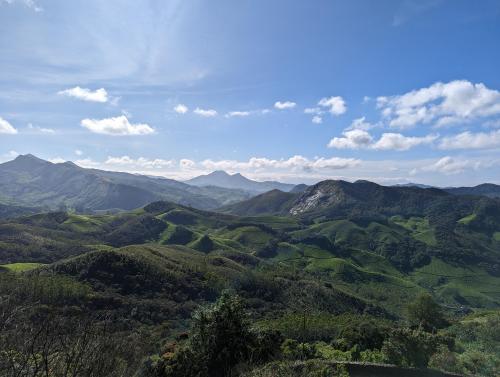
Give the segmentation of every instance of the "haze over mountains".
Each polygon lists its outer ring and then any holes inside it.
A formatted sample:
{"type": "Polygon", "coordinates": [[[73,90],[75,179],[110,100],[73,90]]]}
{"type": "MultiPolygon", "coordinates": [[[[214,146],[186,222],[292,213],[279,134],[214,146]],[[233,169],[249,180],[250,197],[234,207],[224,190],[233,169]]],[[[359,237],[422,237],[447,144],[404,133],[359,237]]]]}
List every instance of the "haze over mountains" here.
{"type": "Polygon", "coordinates": [[[17,206],[38,207],[49,209],[71,208],[81,212],[89,211],[118,209],[123,210],[135,209],[156,200],[167,200],[186,205],[205,209],[216,208],[229,203],[249,198],[250,194],[242,190],[213,187],[206,188],[193,186],[167,178],[156,178],[125,173],[82,168],[71,162],[55,164],[38,158],[32,155],[20,155],[15,159],[0,165],[0,204],[17,206]]]}
{"type": "Polygon", "coordinates": [[[196,186],[215,186],[234,189],[241,189],[252,192],[261,193],[276,189],[286,192],[291,191],[296,185],[278,182],[276,181],[269,181],[259,182],[248,179],[239,173],[229,174],[227,172],[219,170],[206,175],[202,175],[186,181],[186,183],[196,186]]]}
{"type": "MultiPolygon", "coordinates": [[[[224,211],[249,214],[264,213],[283,213],[290,203],[302,194],[318,186],[296,185],[274,181],[257,182],[238,174],[229,174],[223,171],[217,171],[182,182],[171,179],[125,173],[82,168],[71,162],[59,163],[52,163],[29,154],[19,156],[15,159],[0,165],[0,217],[13,216],[45,210],[69,209],[84,213],[100,211],[132,210],[158,200],[165,200],[199,209],[212,210],[220,208],[224,211]]],[[[434,190],[456,195],[478,195],[492,197],[500,197],[500,186],[492,184],[483,184],[473,187],[446,188],[434,190]]],[[[422,188],[427,186],[410,184],[392,187],[396,190],[406,188],[422,188]]],[[[318,191],[314,200],[321,202],[322,194],[318,191]]],[[[350,183],[339,181],[324,181],[344,185],[350,183]]]]}

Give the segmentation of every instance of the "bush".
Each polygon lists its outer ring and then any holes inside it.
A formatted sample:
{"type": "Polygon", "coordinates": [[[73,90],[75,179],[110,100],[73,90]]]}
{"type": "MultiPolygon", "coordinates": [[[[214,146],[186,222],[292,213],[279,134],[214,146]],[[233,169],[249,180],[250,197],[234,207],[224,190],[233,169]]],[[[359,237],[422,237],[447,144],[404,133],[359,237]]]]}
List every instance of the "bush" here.
{"type": "Polygon", "coordinates": [[[247,362],[251,363],[266,361],[275,356],[282,340],[280,335],[275,332],[258,332],[251,329],[246,317],[241,300],[237,297],[225,292],[215,304],[198,310],[193,316],[191,331],[187,343],[177,349],[166,358],[163,369],[163,376],[188,377],[194,376],[203,377],[217,377],[230,375],[233,368],[240,363],[247,362]]]}
{"type": "Polygon", "coordinates": [[[409,367],[426,368],[433,354],[442,346],[447,346],[449,349],[453,347],[453,338],[432,334],[419,330],[414,330],[406,328],[401,328],[392,330],[389,337],[383,344],[382,351],[387,357],[388,362],[404,367],[409,367]]]}

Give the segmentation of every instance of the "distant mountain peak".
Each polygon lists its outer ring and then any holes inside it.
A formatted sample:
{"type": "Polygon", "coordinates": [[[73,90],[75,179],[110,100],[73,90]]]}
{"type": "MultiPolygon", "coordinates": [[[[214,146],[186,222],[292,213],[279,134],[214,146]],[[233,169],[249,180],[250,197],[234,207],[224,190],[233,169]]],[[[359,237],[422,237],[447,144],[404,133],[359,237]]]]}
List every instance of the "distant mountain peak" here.
{"type": "Polygon", "coordinates": [[[261,182],[252,180],[239,173],[230,174],[223,170],[217,170],[208,174],[199,176],[184,182],[194,186],[214,186],[233,189],[239,189],[257,193],[261,193],[275,189],[278,189],[286,192],[291,190],[296,185],[272,181],[261,182]]]}
{"type": "Polygon", "coordinates": [[[13,160],[16,161],[31,160],[38,161],[42,161],[46,162],[46,161],[37,157],[32,154],[20,154],[13,160]]]}

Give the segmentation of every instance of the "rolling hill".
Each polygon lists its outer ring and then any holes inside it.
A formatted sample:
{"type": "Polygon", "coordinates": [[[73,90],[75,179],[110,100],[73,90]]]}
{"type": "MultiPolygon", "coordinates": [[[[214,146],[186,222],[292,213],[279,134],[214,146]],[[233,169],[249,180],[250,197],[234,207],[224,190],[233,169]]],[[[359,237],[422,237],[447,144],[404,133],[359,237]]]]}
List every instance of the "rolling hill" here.
{"type": "MultiPolygon", "coordinates": [[[[165,201],[156,201],[136,210],[112,214],[79,214],[62,211],[28,215],[0,221],[0,298],[7,296],[23,305],[38,305],[43,314],[49,308],[64,317],[91,313],[92,318],[110,318],[117,334],[144,364],[146,369],[168,360],[191,335],[186,332],[192,314],[199,319],[199,307],[213,302],[225,292],[233,292],[239,296],[256,328],[271,331],[267,336],[280,340],[280,333],[287,338],[281,347],[299,347],[296,358],[303,358],[303,349],[310,349],[314,358],[381,362],[381,348],[395,330],[404,332],[408,319],[407,304],[427,292],[440,304],[455,326],[440,336],[447,341],[453,338],[453,331],[466,335],[477,328],[467,328],[468,314],[475,325],[489,327],[500,307],[500,201],[485,197],[453,195],[441,190],[410,187],[386,187],[367,182],[325,181],[296,194],[272,190],[242,203],[222,208],[229,213],[207,211],[165,201]]],[[[455,352],[461,357],[475,357],[475,347],[481,347],[480,341],[466,339],[455,352]]],[[[492,349],[481,353],[488,356],[480,364],[489,366],[499,352],[492,349]]],[[[31,317],[19,317],[20,323],[31,323],[31,317]]]]}
{"type": "Polygon", "coordinates": [[[494,198],[500,198],[500,185],[493,184],[489,183],[486,183],[471,187],[455,187],[445,188],[444,190],[452,194],[459,195],[469,195],[486,196],[494,198]]]}

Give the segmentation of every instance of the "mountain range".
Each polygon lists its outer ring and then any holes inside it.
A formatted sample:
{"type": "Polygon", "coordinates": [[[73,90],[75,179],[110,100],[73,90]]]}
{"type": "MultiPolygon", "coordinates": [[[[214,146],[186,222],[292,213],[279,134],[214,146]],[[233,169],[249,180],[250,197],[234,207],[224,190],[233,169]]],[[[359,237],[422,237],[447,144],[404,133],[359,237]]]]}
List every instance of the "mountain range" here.
{"type": "Polygon", "coordinates": [[[104,210],[128,210],[138,208],[156,200],[166,200],[203,209],[213,209],[229,203],[246,199],[251,196],[248,192],[238,189],[228,189],[220,187],[197,187],[166,178],[157,178],[126,173],[82,168],[71,162],[59,163],[52,163],[28,154],[19,156],[15,159],[0,165],[0,203],[5,208],[14,208],[19,213],[19,207],[42,208],[53,210],[66,208],[84,212],[104,210]]]}
{"type": "MultiPolygon", "coordinates": [[[[223,171],[217,171],[182,182],[171,179],[126,173],[82,168],[71,162],[52,163],[29,154],[19,156],[11,161],[0,164],[0,217],[9,217],[49,210],[74,210],[81,213],[93,213],[101,211],[119,211],[136,209],[154,201],[163,200],[200,209],[210,210],[219,209],[223,212],[242,213],[246,215],[267,213],[282,214],[288,211],[300,211],[311,206],[320,205],[324,200],[323,189],[333,184],[321,183],[312,186],[287,184],[275,181],[260,182],[249,179],[238,173],[230,174],[223,171]],[[317,195],[301,203],[293,203],[301,197],[312,191],[317,195]]],[[[406,189],[423,188],[456,195],[476,195],[494,198],[500,196],[500,186],[492,184],[484,184],[473,187],[462,187],[438,189],[426,186],[410,184],[412,185],[394,186],[395,191],[406,189]]],[[[323,181],[327,182],[338,182],[334,185],[350,185],[346,181],[323,181]]],[[[364,199],[374,200],[370,196],[364,199]]],[[[383,186],[376,185],[382,190],[383,186]]]]}
{"type": "Polygon", "coordinates": [[[260,182],[248,179],[239,173],[229,174],[224,171],[218,170],[206,175],[202,175],[184,182],[191,185],[198,186],[215,186],[233,189],[240,189],[256,193],[261,193],[277,189],[286,192],[291,191],[296,185],[278,182],[276,181],[266,181],[260,182]]]}
{"type": "MultiPolygon", "coordinates": [[[[117,325],[116,333],[137,356],[138,360],[170,359],[177,346],[193,336],[186,332],[190,315],[228,291],[236,293],[257,327],[267,328],[288,339],[265,352],[277,351],[282,345],[300,341],[312,347],[328,350],[328,359],[335,352],[349,352],[355,347],[373,347],[385,356],[383,346],[391,337],[389,327],[397,330],[408,321],[408,304],[424,295],[439,303],[453,323],[445,339],[453,339],[459,325],[470,339],[471,324],[481,323],[494,334],[500,303],[500,199],[485,196],[453,194],[436,188],[382,186],[368,181],[325,180],[314,185],[286,192],[275,189],[213,211],[203,210],[163,200],[153,202],[135,210],[116,213],[84,214],[63,210],[0,220],[0,296],[14,295],[21,305],[39,305],[44,313],[49,308],[62,313],[90,313],[99,318],[112,318],[117,325]],[[366,345],[364,339],[378,339],[376,345],[366,345]],[[464,317],[477,312],[480,317],[464,317]]],[[[38,185],[59,179],[48,188],[58,197],[87,181],[93,190],[97,179],[104,179],[106,185],[122,184],[128,187],[153,183],[159,179],[82,169],[77,175],[72,163],[52,164],[23,156],[7,174],[18,181],[18,197],[27,198],[34,193],[41,195],[38,185]],[[38,165],[38,176],[31,170],[38,165]]],[[[12,317],[29,329],[25,339],[31,339],[31,317],[18,317],[26,311],[18,310],[12,317]]],[[[460,339],[453,357],[465,357],[469,344],[460,339]]],[[[173,187],[211,190],[215,186],[197,187],[167,180],[173,187]]],[[[492,346],[486,364],[498,359],[498,353],[492,346]]],[[[9,339],[20,337],[15,327],[9,339]]],[[[5,164],[1,168],[3,185],[6,174],[5,164]]],[[[40,200],[48,201],[48,189],[40,200]]],[[[354,361],[367,361],[356,355],[354,361]]],[[[418,355],[425,351],[411,349],[418,355]]],[[[67,194],[66,201],[76,199],[67,194]]],[[[470,354],[476,360],[477,352],[470,354]]]]}

